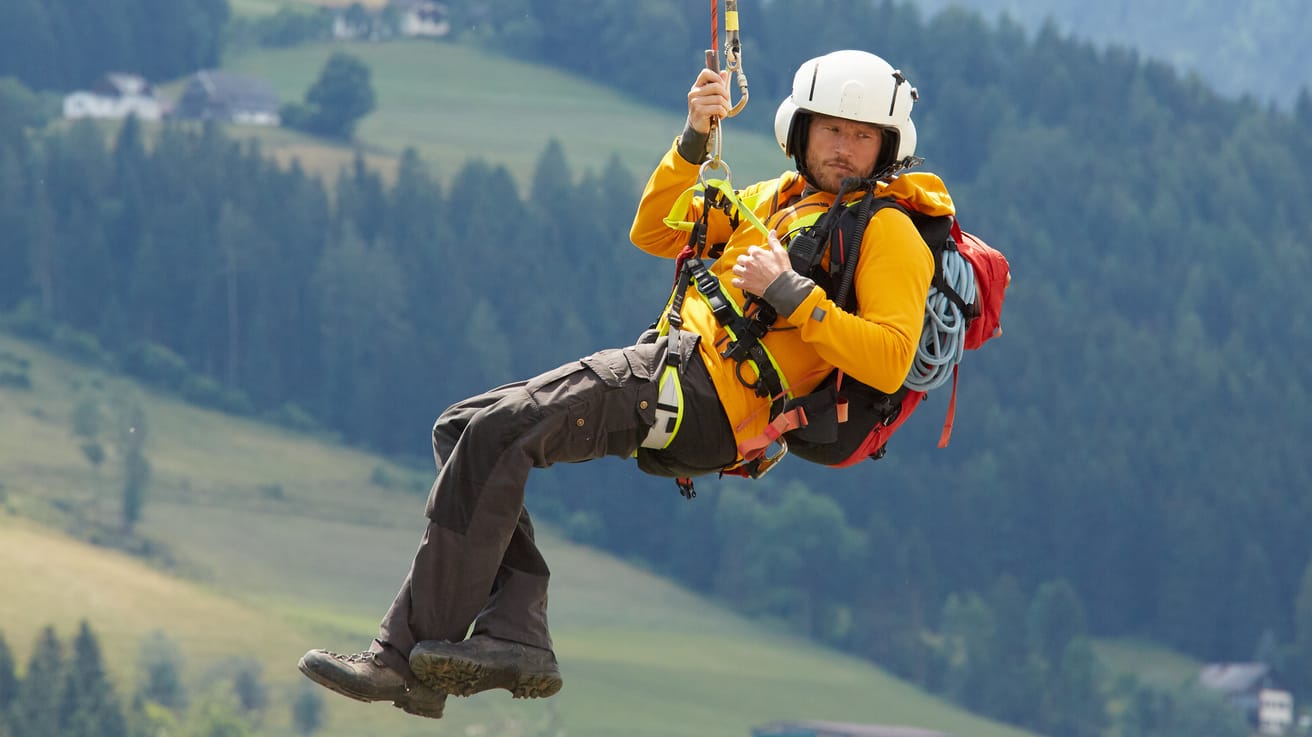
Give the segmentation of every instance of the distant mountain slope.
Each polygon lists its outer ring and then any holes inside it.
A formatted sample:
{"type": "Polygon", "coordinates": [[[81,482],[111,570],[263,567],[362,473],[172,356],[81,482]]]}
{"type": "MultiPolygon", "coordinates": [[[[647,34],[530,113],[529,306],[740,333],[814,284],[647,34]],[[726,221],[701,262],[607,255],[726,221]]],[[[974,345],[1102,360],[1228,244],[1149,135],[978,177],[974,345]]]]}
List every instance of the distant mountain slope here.
{"type": "MultiPolygon", "coordinates": [[[[561,71],[492,54],[466,44],[402,41],[385,43],[318,43],[287,49],[249,51],[225,60],[225,69],[270,80],[284,102],[302,99],[331,54],[340,50],[357,56],[369,66],[378,101],[376,111],[362,120],[356,135],[369,152],[399,155],[405,147],[414,147],[440,178],[448,178],[471,158],[506,166],[520,182],[528,182],[536,162],[551,139],[560,140],[572,167],[599,172],[614,155],[643,178],[663,153],[662,146],[681,132],[685,113],[677,89],[667,110],[639,103],[614,90],[561,71]]],[[[735,181],[745,183],[776,174],[789,166],[773,139],[731,123],[726,126],[725,158],[732,163],[735,181]]],[[[258,136],[275,152],[284,147],[305,146],[306,138],[248,128],[232,128],[232,134],[258,136]]],[[[315,156],[309,148],[297,152],[315,156]]]]}
{"type": "Polygon", "coordinates": [[[923,7],[934,12],[949,6],[965,7],[991,17],[1005,11],[1033,30],[1050,18],[1062,31],[1103,44],[1112,43],[1137,49],[1143,56],[1168,61],[1184,71],[1195,71],[1216,89],[1230,96],[1248,94],[1289,107],[1301,88],[1312,88],[1312,65],[1307,62],[1307,50],[1312,44],[1312,4],[1302,0],[1275,0],[1259,3],[1239,3],[1202,0],[1108,0],[1096,3],[1073,0],[924,0],[923,7]]]}
{"type": "MultiPolygon", "coordinates": [[[[294,662],[313,645],[352,651],[365,647],[404,572],[423,524],[421,491],[384,490],[368,483],[374,468],[392,468],[365,453],[161,398],[114,376],[52,357],[42,349],[0,333],[0,350],[12,364],[25,363],[33,388],[0,387],[0,630],[24,664],[40,628],[52,623],[64,639],[84,617],[99,634],[121,694],[130,690],[139,643],[151,630],[163,630],[184,652],[189,689],[224,657],[254,658],[263,665],[272,703],[263,734],[287,734],[289,701],[303,683],[294,662]],[[174,573],[161,572],[130,556],[80,543],[31,517],[57,526],[96,516],[113,519],[119,474],[112,460],[94,474],[68,430],[75,401],[93,390],[116,396],[140,395],[149,430],[147,455],[156,470],[140,531],[165,549],[174,573]]],[[[651,574],[596,551],[563,542],[548,532],[542,538],[555,574],[551,613],[568,688],[551,702],[514,702],[502,692],[453,703],[439,733],[519,735],[552,723],[574,736],[747,737],[751,725],[782,718],[818,718],[916,725],[974,737],[1023,737],[1029,733],[977,719],[864,663],[752,623],[651,574]]],[[[329,697],[325,737],[367,734],[432,735],[436,726],[389,709],[329,697]]]]}

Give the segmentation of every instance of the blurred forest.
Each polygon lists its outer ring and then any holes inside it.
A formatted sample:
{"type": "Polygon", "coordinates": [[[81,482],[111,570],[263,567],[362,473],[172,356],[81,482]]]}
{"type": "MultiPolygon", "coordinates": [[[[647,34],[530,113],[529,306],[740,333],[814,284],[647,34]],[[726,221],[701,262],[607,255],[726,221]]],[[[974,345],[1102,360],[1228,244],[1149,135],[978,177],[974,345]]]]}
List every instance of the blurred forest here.
{"type": "MultiPolygon", "coordinates": [[[[640,478],[631,466],[605,462],[539,474],[528,505],[578,539],[638,560],[749,611],[865,657],[990,716],[1065,735],[1097,734],[1107,719],[1086,640],[1090,635],[1149,637],[1206,660],[1266,659],[1303,698],[1312,697],[1312,480],[1298,446],[1312,432],[1311,297],[1298,289],[1312,267],[1305,240],[1312,218],[1312,98],[1305,89],[1288,111],[1225,96],[1137,53],[954,10],[926,18],[910,3],[803,0],[763,5],[743,26],[753,97],[741,124],[765,130],[798,62],[834,47],[870,48],[901,67],[922,94],[915,113],[927,167],[945,177],[965,226],[1008,254],[1015,278],[1004,314],[1005,337],[964,361],[953,446],[934,448],[947,396],[934,396],[891,444],[888,459],[839,472],[792,460],[758,485],[704,480],[699,499],[685,505],[664,480],[640,478]],[[1081,696],[1083,706],[1031,699],[1042,689],[1081,696]]],[[[396,456],[424,459],[432,420],[453,400],[634,338],[660,311],[673,271],[626,244],[644,171],[573,171],[556,143],[543,150],[533,183],[522,193],[507,171],[472,158],[445,189],[409,151],[390,186],[359,160],[331,185],[273,162],[214,127],[168,126],[149,147],[131,120],[109,144],[94,124],[42,128],[37,98],[15,80],[0,81],[0,303],[9,331],[47,341],[82,359],[116,367],[203,404],[325,433],[396,456]]],[[[704,36],[703,5],[671,0],[578,3],[451,3],[465,38],[600,80],[668,109],[680,109],[704,36]]],[[[651,141],[654,162],[667,141],[651,141]]]]}
{"type": "Polygon", "coordinates": [[[990,17],[1005,12],[1033,31],[1048,22],[1061,30],[1101,44],[1113,44],[1140,49],[1144,55],[1170,63],[1185,72],[1195,73],[1229,97],[1249,96],[1288,108],[1302,89],[1312,86],[1312,69],[1302,52],[1312,35],[1312,6],[1300,0],[1274,0],[1258,3],[1233,3],[1214,0],[1105,0],[1096,4],[1071,0],[923,0],[921,7],[935,13],[949,6],[963,7],[990,17]]]}

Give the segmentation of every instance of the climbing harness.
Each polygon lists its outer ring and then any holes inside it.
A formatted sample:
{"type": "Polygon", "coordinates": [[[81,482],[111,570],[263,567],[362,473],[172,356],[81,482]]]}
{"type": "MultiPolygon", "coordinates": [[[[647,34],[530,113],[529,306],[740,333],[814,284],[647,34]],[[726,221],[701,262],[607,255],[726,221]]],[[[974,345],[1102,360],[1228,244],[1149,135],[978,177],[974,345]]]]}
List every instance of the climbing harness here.
{"type": "MultiPolygon", "coordinates": [[[[762,301],[752,300],[743,308],[728,294],[717,276],[711,272],[704,258],[719,256],[706,246],[710,212],[720,210],[736,222],[745,221],[764,235],[770,232],[751,207],[742,202],[727,180],[709,179],[699,174],[699,182],[678,198],[665,222],[672,229],[689,232],[688,242],[676,261],[677,275],[664,317],[663,331],[674,341],[681,337],[683,303],[691,287],[706,303],[716,320],[725,330],[726,338],[717,348],[722,357],[734,361],[736,378],[759,396],[770,400],[770,417],[778,417],[791,394],[782,370],[761,340],[769,330],[776,317],[774,310],[762,301]],[[703,201],[700,216],[692,221],[680,220],[698,193],[703,201]]],[[[680,351],[666,350],[666,360],[659,379],[662,399],[658,401],[657,424],[644,440],[643,447],[661,449],[672,443],[675,434],[664,431],[682,415],[682,397],[677,394],[680,351]]],[[[781,434],[788,428],[781,428],[768,444],[738,448],[746,463],[726,472],[758,478],[780,461],[787,452],[787,445],[781,434]]],[[[681,491],[688,499],[695,495],[690,478],[682,478],[677,480],[681,491]]]]}

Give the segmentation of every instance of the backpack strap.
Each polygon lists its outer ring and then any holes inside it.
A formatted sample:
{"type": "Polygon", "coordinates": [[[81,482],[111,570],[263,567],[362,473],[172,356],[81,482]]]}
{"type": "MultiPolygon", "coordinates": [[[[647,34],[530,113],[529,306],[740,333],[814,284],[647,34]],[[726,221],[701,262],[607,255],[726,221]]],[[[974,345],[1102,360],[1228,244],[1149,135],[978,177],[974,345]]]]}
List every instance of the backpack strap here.
{"type": "Polygon", "coordinates": [[[944,425],[940,437],[938,445],[939,448],[946,448],[949,442],[953,427],[955,418],[959,364],[953,367],[952,391],[950,397],[944,425]]]}

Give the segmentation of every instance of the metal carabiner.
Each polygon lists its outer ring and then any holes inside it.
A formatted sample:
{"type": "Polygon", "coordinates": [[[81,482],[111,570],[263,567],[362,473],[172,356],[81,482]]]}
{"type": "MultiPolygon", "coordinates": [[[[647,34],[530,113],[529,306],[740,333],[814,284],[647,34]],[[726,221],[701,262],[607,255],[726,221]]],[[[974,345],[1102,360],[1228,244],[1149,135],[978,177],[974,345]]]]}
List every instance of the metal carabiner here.
{"type": "Polygon", "coordinates": [[[725,24],[726,28],[725,51],[725,69],[730,72],[731,76],[737,75],[740,95],[739,101],[733,105],[726,117],[733,117],[740,113],[747,103],[748,99],[748,83],[741,62],[741,40],[738,21],[737,0],[725,0],[725,24]]]}
{"type": "Polygon", "coordinates": [[[777,445],[779,449],[774,455],[766,454],[756,461],[750,476],[754,479],[759,479],[764,476],[788,454],[788,445],[785,439],[781,436],[772,443],[772,445],[777,445]]]}
{"type": "MultiPolygon", "coordinates": [[[[725,0],[725,68],[732,76],[737,75],[740,98],[730,109],[725,117],[734,117],[744,109],[748,99],[748,85],[741,61],[741,42],[737,6],[737,0],[725,0]]],[[[718,53],[716,47],[719,42],[718,19],[718,0],[711,0],[711,48],[705,51],[706,67],[718,73],[720,69],[718,53]]],[[[719,168],[722,162],[721,156],[722,146],[722,127],[720,118],[712,118],[710,133],[710,160],[715,168],[719,168]]]]}
{"type": "Polygon", "coordinates": [[[724,176],[722,181],[729,182],[733,181],[729,165],[719,157],[718,136],[715,136],[717,145],[714,147],[712,156],[705,161],[699,166],[698,177],[698,181],[703,187],[707,186],[706,172],[709,170],[714,171],[724,171],[724,176]]]}

